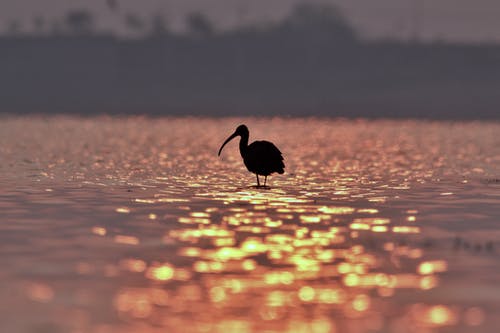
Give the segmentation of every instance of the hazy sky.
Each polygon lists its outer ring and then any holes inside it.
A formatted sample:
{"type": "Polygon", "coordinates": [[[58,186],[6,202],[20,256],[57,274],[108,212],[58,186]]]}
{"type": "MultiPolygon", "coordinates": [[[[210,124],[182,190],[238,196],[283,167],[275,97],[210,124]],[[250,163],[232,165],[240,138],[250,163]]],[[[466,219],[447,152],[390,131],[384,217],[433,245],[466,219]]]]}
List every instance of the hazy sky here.
{"type": "MultiPolygon", "coordinates": [[[[364,36],[375,37],[385,36],[407,38],[417,31],[420,37],[426,39],[442,39],[468,41],[500,40],[500,0],[308,0],[303,2],[316,2],[337,4],[359,32],[364,36]]],[[[100,28],[118,31],[123,29],[123,13],[133,12],[149,18],[156,13],[163,13],[167,18],[170,25],[177,29],[181,29],[184,16],[189,11],[199,10],[205,12],[220,28],[229,27],[239,23],[276,21],[287,15],[294,4],[301,0],[0,0],[0,30],[4,30],[12,20],[22,21],[22,30],[32,30],[33,16],[43,16],[49,21],[62,16],[70,9],[85,8],[92,10],[96,17],[100,28]],[[116,11],[110,10],[106,1],[115,1],[119,4],[116,11]]]]}

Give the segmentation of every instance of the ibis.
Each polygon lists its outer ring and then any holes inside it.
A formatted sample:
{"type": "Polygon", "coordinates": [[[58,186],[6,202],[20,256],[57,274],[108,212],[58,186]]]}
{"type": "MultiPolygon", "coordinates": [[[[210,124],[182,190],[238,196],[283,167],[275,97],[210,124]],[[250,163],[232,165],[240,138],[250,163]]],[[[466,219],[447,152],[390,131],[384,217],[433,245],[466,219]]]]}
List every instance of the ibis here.
{"type": "Polygon", "coordinates": [[[283,175],[285,166],[283,160],[282,154],[278,148],[272,143],[268,141],[255,141],[249,145],[248,143],[249,137],[249,131],[246,125],[240,125],[232,135],[228,137],[222,145],[218,153],[219,157],[225,145],[235,137],[240,136],[239,150],[244,163],[247,169],[252,173],[256,174],[257,182],[257,187],[260,187],[260,183],[259,176],[264,176],[264,187],[266,186],[267,178],[270,175],[275,172],[283,175]]]}

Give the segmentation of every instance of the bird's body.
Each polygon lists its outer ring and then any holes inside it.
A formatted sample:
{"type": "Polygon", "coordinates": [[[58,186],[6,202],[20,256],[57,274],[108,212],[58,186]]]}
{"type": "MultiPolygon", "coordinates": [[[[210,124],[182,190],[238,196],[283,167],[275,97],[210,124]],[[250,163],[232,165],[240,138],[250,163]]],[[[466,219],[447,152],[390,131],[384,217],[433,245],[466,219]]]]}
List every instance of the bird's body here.
{"type": "Polygon", "coordinates": [[[274,172],[281,174],[284,174],[284,165],[281,153],[273,143],[266,141],[255,141],[246,148],[246,152],[241,154],[245,165],[249,171],[258,175],[268,176],[274,172]]]}
{"type": "Polygon", "coordinates": [[[267,176],[275,172],[283,175],[285,166],[284,164],[282,155],[278,148],[273,143],[266,141],[256,141],[248,145],[249,133],[248,128],[244,125],[240,125],[232,135],[224,142],[219,151],[219,155],[226,144],[231,140],[237,136],[240,136],[239,149],[247,170],[257,175],[257,186],[260,186],[259,175],[261,175],[265,177],[264,187],[267,180],[267,176]]]}

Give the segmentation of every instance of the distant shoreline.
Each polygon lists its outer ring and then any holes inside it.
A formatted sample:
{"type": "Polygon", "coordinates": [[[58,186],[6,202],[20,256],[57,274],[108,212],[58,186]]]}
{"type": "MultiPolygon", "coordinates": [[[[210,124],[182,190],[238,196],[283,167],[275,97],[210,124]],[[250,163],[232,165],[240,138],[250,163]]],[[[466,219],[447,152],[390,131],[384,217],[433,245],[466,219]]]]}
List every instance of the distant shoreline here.
{"type": "Polygon", "coordinates": [[[356,118],[475,119],[500,119],[500,44],[459,44],[361,40],[349,25],[335,12],[326,16],[314,9],[307,8],[279,24],[263,29],[252,27],[222,33],[213,31],[200,17],[189,35],[177,35],[162,30],[141,39],[122,39],[106,35],[99,35],[75,26],[72,34],[57,34],[43,37],[23,36],[0,37],[0,110],[16,114],[142,114],[155,115],[240,116],[307,116],[356,118]]]}

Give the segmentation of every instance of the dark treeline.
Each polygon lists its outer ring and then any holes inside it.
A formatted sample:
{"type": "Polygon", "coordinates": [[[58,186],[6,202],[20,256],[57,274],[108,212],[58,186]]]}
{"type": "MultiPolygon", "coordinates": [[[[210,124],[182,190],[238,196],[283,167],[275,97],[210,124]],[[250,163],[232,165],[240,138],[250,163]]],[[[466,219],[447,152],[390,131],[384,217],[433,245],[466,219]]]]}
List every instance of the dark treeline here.
{"type": "Polygon", "coordinates": [[[362,41],[335,8],[300,4],[286,20],[263,27],[246,27],[219,33],[205,16],[195,12],[187,17],[187,33],[172,34],[162,17],[156,17],[148,24],[133,15],[126,15],[127,26],[142,33],[140,38],[119,38],[96,32],[91,15],[79,11],[67,15],[63,24],[51,30],[50,34],[26,36],[15,33],[0,38],[0,112],[17,113],[141,114],[164,115],[303,115],[361,117],[406,117],[455,119],[500,118],[500,45],[463,45],[444,43],[415,43],[392,41],[362,41]]]}

